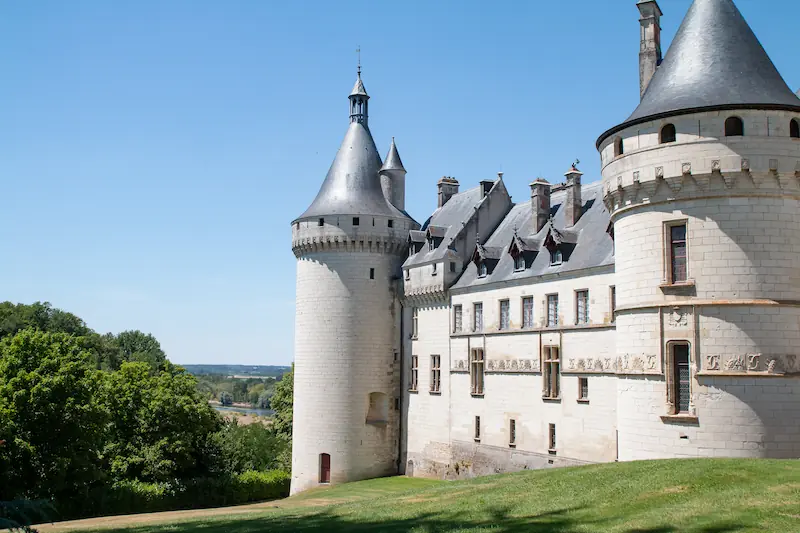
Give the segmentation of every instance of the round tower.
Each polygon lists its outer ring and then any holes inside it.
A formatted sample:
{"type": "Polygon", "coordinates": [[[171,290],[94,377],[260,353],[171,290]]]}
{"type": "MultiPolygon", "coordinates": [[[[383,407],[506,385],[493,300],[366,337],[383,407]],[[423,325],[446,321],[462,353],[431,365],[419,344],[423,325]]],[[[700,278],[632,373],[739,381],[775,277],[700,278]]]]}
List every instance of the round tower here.
{"type": "MultiPolygon", "coordinates": [[[[695,0],[665,56],[651,78],[644,76],[641,104],[625,122],[600,135],[597,145],[601,155],[605,200],[612,218],[616,265],[619,460],[699,456],[800,458],[800,326],[800,133],[800,100],[787,86],[732,0],[695,0]]],[[[660,38],[658,4],[650,0],[639,1],[643,25],[656,30],[643,32],[643,40],[660,38]]],[[[650,47],[660,51],[660,41],[650,47]]]]}
{"type": "Polygon", "coordinates": [[[399,412],[395,406],[395,398],[399,397],[400,377],[396,354],[399,350],[400,306],[395,290],[401,264],[406,252],[408,231],[419,226],[384,198],[379,174],[382,164],[368,126],[367,96],[360,74],[350,97],[350,125],[319,192],[309,208],[292,223],[292,248],[297,258],[293,434],[291,494],[323,484],[346,482],[397,473],[399,412]]]}

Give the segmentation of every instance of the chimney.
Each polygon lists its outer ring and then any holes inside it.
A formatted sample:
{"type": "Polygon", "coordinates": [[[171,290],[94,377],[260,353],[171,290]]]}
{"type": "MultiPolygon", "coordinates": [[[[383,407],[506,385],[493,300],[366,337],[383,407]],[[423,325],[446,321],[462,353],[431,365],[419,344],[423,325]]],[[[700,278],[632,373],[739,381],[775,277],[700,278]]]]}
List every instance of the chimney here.
{"type": "Polygon", "coordinates": [[[438,192],[438,208],[444,206],[451,197],[459,192],[459,183],[455,178],[444,176],[439,181],[437,184],[438,192]]]}
{"type": "Polygon", "coordinates": [[[533,217],[536,222],[536,234],[547,224],[550,216],[551,204],[550,200],[551,186],[544,178],[538,178],[530,184],[531,192],[531,202],[533,217]]]}
{"type": "Polygon", "coordinates": [[[482,193],[482,197],[486,197],[494,185],[494,181],[490,180],[482,180],[481,182],[480,180],[480,185],[482,193]]]}
{"type": "Polygon", "coordinates": [[[641,28],[640,39],[639,69],[640,73],[640,94],[642,98],[662,59],[660,18],[663,14],[656,0],[639,0],[637,6],[641,14],[640,23],[641,28]]]}
{"type": "Polygon", "coordinates": [[[565,173],[566,181],[566,193],[565,226],[568,227],[574,226],[581,218],[583,206],[581,196],[581,177],[583,174],[573,165],[569,171],[565,173]]]}

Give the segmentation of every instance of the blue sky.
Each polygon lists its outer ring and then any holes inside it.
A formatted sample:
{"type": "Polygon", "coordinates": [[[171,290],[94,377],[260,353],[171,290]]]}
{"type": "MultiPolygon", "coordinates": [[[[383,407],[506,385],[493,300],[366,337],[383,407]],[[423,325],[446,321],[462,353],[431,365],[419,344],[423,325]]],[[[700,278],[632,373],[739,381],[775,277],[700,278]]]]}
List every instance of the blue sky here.
{"type": "MultiPolygon", "coordinates": [[[[394,135],[407,170],[407,209],[422,222],[435,207],[436,180],[443,175],[456,176],[466,188],[501,171],[514,198],[523,202],[529,195],[528,183],[538,175],[556,182],[577,157],[588,181],[599,179],[599,160],[593,144],[600,133],[625,119],[638,103],[638,13],[633,0],[526,1],[305,2],[172,0],[104,1],[8,0],[0,3],[0,175],[2,179],[0,299],[24,302],[43,300],[80,315],[98,332],[141,329],[157,335],[172,361],[183,363],[287,364],[292,360],[295,260],[290,248],[290,221],[304,210],[316,194],[347,127],[347,95],[355,79],[356,47],[361,45],[365,84],[370,96],[370,127],[383,156],[394,135]]],[[[739,0],[739,6],[792,89],[800,89],[800,57],[796,52],[796,21],[800,19],[800,3],[795,0],[739,0]]],[[[670,41],[691,1],[662,0],[665,45],[670,41]]]]}

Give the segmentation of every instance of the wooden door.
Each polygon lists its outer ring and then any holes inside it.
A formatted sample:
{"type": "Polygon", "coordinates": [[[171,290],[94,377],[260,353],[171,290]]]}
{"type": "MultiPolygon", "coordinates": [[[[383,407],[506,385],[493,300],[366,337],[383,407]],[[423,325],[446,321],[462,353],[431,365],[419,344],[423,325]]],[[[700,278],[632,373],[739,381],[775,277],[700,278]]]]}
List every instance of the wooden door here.
{"type": "Polygon", "coordinates": [[[320,483],[330,483],[330,455],[326,453],[322,453],[320,456],[320,483]]]}

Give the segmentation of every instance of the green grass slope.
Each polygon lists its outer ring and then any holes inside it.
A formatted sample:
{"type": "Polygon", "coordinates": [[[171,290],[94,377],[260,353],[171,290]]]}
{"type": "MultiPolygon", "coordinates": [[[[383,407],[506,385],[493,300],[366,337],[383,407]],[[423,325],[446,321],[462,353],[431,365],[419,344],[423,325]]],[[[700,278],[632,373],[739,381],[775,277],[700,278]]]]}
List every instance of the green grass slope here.
{"type": "Polygon", "coordinates": [[[246,515],[205,517],[196,515],[186,521],[136,526],[132,516],[130,526],[105,530],[131,533],[160,532],[184,533],[331,532],[366,533],[432,532],[559,533],[651,533],[800,532],[800,461],[742,460],[687,460],[624,463],[516,473],[456,482],[431,482],[402,478],[390,478],[350,484],[312,492],[271,504],[274,508],[260,508],[246,515]]]}

